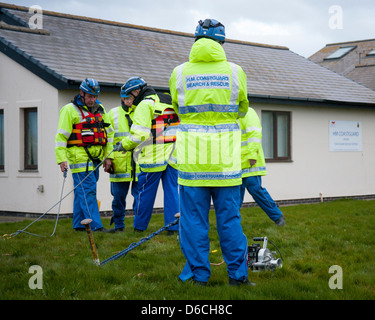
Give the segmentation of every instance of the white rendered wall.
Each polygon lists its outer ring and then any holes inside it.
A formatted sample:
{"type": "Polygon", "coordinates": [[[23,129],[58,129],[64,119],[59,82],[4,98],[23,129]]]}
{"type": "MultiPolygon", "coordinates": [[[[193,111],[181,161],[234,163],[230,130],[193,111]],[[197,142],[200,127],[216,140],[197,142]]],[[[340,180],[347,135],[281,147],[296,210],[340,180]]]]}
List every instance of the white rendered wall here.
{"type": "MultiPolygon", "coordinates": [[[[311,198],[330,197],[365,195],[375,194],[375,125],[375,111],[358,108],[337,108],[258,104],[251,104],[261,119],[261,110],[287,111],[291,112],[291,134],[292,162],[267,162],[267,176],[263,177],[263,185],[275,200],[285,200],[311,198]],[[329,120],[339,120],[360,121],[362,125],[362,152],[329,152],[329,120]]],[[[62,187],[63,177],[55,161],[54,142],[58,122],[59,110],[77,94],[78,90],[58,90],[0,52],[0,108],[4,110],[5,134],[5,171],[0,173],[0,211],[35,213],[43,213],[59,201],[62,187]],[[38,172],[24,172],[23,167],[23,128],[22,109],[28,107],[38,107],[38,172]],[[43,192],[38,191],[38,186],[43,186],[43,192]]],[[[108,174],[101,168],[98,186],[98,198],[101,203],[101,211],[111,211],[112,199],[108,174]]],[[[99,97],[107,111],[121,104],[119,94],[106,92],[104,91],[99,97]]],[[[71,193],[62,203],[60,213],[72,213],[73,195],[71,193]]],[[[160,184],[154,208],[163,208],[163,191],[160,184]]],[[[69,172],[64,189],[64,196],[73,189],[71,173],[69,172]]],[[[127,209],[131,209],[133,201],[129,191],[127,199],[127,209]]],[[[245,203],[254,201],[246,192],[245,203]]],[[[56,213],[59,206],[55,206],[50,213],[56,213]]]]}
{"type": "MultiPolygon", "coordinates": [[[[321,193],[323,197],[367,195],[375,194],[375,143],[374,139],[375,135],[375,110],[339,108],[329,108],[317,107],[268,105],[254,104],[253,108],[257,111],[258,116],[261,117],[261,110],[286,111],[291,111],[291,134],[292,162],[266,162],[267,174],[262,180],[264,186],[275,200],[301,199],[308,198],[319,198],[321,193]],[[361,121],[362,125],[362,152],[335,152],[329,151],[329,120],[361,121]]],[[[251,197],[247,194],[244,202],[253,201],[251,197]]]]}

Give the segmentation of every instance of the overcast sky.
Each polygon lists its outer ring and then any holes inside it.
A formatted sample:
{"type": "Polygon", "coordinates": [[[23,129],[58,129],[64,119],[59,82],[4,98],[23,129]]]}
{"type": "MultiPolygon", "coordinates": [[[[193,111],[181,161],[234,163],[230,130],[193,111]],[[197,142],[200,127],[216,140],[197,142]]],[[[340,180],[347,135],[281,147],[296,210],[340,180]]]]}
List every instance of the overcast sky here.
{"type": "Polygon", "coordinates": [[[8,1],[0,0],[4,2],[29,7],[37,4],[45,10],[146,26],[190,33],[194,32],[198,19],[213,18],[225,25],[227,38],[265,44],[285,46],[296,53],[307,58],[327,44],[341,42],[370,39],[375,39],[375,0],[290,0],[286,1],[276,0],[141,0],[109,0],[105,1],[93,0],[20,0],[8,1]]]}

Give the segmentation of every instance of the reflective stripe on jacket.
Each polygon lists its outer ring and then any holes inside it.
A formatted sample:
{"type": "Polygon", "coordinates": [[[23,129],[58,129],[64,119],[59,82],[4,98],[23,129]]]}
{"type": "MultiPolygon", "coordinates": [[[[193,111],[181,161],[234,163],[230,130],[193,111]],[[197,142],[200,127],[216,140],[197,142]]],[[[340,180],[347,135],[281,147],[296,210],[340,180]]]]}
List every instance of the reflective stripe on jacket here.
{"type": "Polygon", "coordinates": [[[231,186],[241,184],[241,131],[236,121],[238,117],[244,117],[248,109],[246,76],[241,67],[233,63],[227,62],[225,52],[220,44],[212,40],[203,38],[194,43],[191,50],[189,61],[175,68],[169,81],[173,104],[178,113],[181,121],[176,144],[179,173],[179,184],[189,186],[231,186]]]}
{"type": "Polygon", "coordinates": [[[262,146],[262,129],[261,124],[259,118],[257,114],[253,108],[249,108],[248,112],[245,117],[238,120],[241,131],[241,156],[242,176],[243,178],[253,176],[266,175],[265,159],[262,146]],[[250,166],[249,158],[250,159],[256,160],[256,164],[251,167],[250,166]]]}
{"type": "MultiPolygon", "coordinates": [[[[108,142],[105,146],[97,145],[93,145],[87,148],[90,156],[86,152],[84,147],[77,146],[67,147],[69,138],[73,131],[73,126],[82,122],[85,115],[88,115],[88,108],[82,105],[83,115],[77,106],[72,103],[69,103],[63,107],[60,111],[58,127],[55,139],[55,155],[57,164],[68,161],[72,173],[81,172],[94,169],[94,165],[92,161],[90,157],[93,159],[98,158],[102,160],[109,155],[113,148],[113,138],[114,132],[112,127],[110,126],[106,128],[108,142]]],[[[98,110],[102,115],[104,123],[109,123],[109,120],[103,106],[100,104],[98,110]]],[[[112,154],[108,158],[113,159],[112,154]]]]}
{"type": "MultiPolygon", "coordinates": [[[[137,178],[140,172],[140,169],[138,165],[132,161],[132,152],[130,151],[124,153],[120,151],[116,151],[112,154],[114,156],[112,161],[114,166],[114,172],[110,174],[110,181],[113,182],[132,181],[135,174],[135,181],[137,181],[137,178]]],[[[132,109],[125,111],[123,107],[119,106],[110,110],[108,114],[109,119],[114,130],[114,134],[113,145],[114,145],[121,141],[125,137],[129,136],[129,127],[128,119],[132,121],[134,113],[132,109]]]]}

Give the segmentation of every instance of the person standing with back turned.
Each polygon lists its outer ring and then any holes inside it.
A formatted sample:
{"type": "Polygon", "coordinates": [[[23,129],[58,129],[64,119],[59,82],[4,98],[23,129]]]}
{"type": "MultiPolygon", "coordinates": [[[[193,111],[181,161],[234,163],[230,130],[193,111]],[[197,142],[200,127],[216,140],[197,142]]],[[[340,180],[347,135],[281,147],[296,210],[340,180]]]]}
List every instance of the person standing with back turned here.
{"type": "Polygon", "coordinates": [[[227,266],[230,285],[253,284],[248,281],[247,250],[247,239],[242,230],[239,203],[241,179],[241,131],[236,121],[238,117],[244,117],[248,109],[247,88],[246,75],[241,67],[233,63],[227,62],[225,52],[222,46],[225,40],[225,27],[219,22],[213,19],[207,19],[198,23],[195,32],[196,40],[191,49],[189,61],[176,67],[172,73],[169,82],[173,105],[178,112],[181,121],[176,143],[181,211],[179,237],[181,249],[187,261],[183,270],[179,277],[182,281],[192,280],[195,284],[204,285],[208,282],[211,274],[209,258],[209,214],[211,197],[214,203],[221,249],[227,266]]]}

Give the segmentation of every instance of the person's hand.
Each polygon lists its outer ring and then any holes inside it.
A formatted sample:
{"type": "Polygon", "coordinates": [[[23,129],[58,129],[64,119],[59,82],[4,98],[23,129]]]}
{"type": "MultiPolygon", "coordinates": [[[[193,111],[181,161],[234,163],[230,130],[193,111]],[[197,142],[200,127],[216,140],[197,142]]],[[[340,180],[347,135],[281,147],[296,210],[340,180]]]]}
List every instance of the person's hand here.
{"type": "Polygon", "coordinates": [[[257,161],[254,159],[249,159],[250,165],[250,167],[253,167],[256,163],[257,161]]]}
{"type": "Polygon", "coordinates": [[[113,151],[127,151],[123,148],[122,143],[121,141],[120,141],[113,147],[113,151]]]}
{"type": "Polygon", "coordinates": [[[112,167],[113,165],[111,160],[109,159],[105,159],[103,163],[104,171],[108,173],[111,173],[112,171],[112,167]]]}
{"type": "Polygon", "coordinates": [[[68,164],[67,161],[66,161],[59,163],[59,165],[62,173],[63,172],[66,170],[67,172],[68,168],[68,164]]]}

